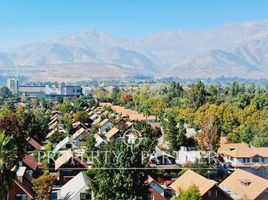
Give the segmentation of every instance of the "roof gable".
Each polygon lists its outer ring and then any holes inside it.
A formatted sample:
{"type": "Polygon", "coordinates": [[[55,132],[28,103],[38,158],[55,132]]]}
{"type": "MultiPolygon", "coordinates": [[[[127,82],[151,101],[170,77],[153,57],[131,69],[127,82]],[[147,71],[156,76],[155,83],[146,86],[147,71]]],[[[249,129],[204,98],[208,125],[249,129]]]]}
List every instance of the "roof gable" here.
{"type": "Polygon", "coordinates": [[[66,199],[64,200],[70,199],[70,200],[74,198],[79,192],[84,190],[88,188],[89,180],[90,180],[89,177],[82,172],[81,172],[64,185],[62,187],[60,191],[60,192],[62,199],[66,199]]]}
{"type": "Polygon", "coordinates": [[[201,196],[202,196],[213,187],[216,183],[215,181],[211,180],[208,179],[189,169],[185,172],[185,173],[180,176],[176,181],[171,184],[171,188],[177,192],[179,192],[179,190],[187,190],[190,186],[195,185],[197,186],[200,192],[201,196]]]}
{"type": "Polygon", "coordinates": [[[259,196],[266,190],[268,189],[268,180],[265,179],[240,169],[237,169],[218,186],[223,189],[226,192],[230,194],[233,196],[243,198],[241,197],[246,197],[250,199],[255,199],[259,196]]]}
{"type": "Polygon", "coordinates": [[[119,131],[120,130],[115,127],[112,128],[112,129],[105,134],[106,138],[108,139],[112,138],[115,134],[119,132],[119,131]]]}
{"type": "Polygon", "coordinates": [[[36,157],[31,156],[33,155],[27,154],[26,154],[23,159],[23,162],[28,166],[35,171],[37,169],[38,163],[35,158],[36,157]]]}
{"type": "Polygon", "coordinates": [[[62,141],[57,144],[53,151],[54,154],[58,152],[59,150],[63,148],[63,146],[69,143],[73,145],[71,146],[74,146],[77,150],[79,147],[69,138],[71,137],[66,136],[68,137],[65,137],[62,141]]]}

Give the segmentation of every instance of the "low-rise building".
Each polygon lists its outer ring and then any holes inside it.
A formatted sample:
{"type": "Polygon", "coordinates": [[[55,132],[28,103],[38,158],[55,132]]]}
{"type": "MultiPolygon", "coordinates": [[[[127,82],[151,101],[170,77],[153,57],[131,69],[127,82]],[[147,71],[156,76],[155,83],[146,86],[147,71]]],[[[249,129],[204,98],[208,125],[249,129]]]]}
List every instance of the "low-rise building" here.
{"type": "Polygon", "coordinates": [[[176,152],[176,163],[183,166],[184,165],[190,163],[194,163],[201,159],[202,155],[202,152],[195,147],[187,147],[181,146],[179,151],[176,152]]]}
{"type": "Polygon", "coordinates": [[[57,144],[53,151],[54,154],[58,153],[60,151],[65,151],[69,149],[75,150],[79,149],[78,145],[72,140],[71,139],[71,138],[67,136],[68,137],[66,137],[61,141],[57,144]]]}
{"type": "Polygon", "coordinates": [[[19,86],[19,95],[22,96],[26,97],[30,97],[45,98],[46,97],[45,90],[45,86],[19,86]]]}
{"type": "Polygon", "coordinates": [[[79,129],[73,134],[71,138],[76,141],[76,144],[80,145],[80,143],[86,141],[87,137],[89,134],[89,132],[83,127],[82,127],[79,129]]]}
{"type": "Polygon", "coordinates": [[[249,146],[248,144],[244,143],[221,143],[221,144],[218,150],[218,154],[223,164],[231,167],[232,168],[239,168],[245,170],[249,172],[265,178],[268,178],[268,147],[257,147],[249,146]]]}
{"type": "Polygon", "coordinates": [[[31,181],[31,177],[27,174],[26,169],[26,167],[22,167],[24,166],[21,167],[20,166],[16,172],[16,176],[14,180],[14,183],[7,197],[7,200],[30,200],[34,199],[34,193],[32,187],[31,181]]]}
{"type": "Polygon", "coordinates": [[[59,178],[60,176],[60,181],[61,183],[65,183],[71,179],[75,176],[82,171],[89,169],[89,167],[85,159],[78,156],[70,149],[66,151],[55,161],[55,171],[58,172],[59,178]]]}
{"type": "Polygon", "coordinates": [[[61,187],[60,191],[57,194],[57,199],[66,200],[93,200],[94,198],[93,191],[88,191],[89,189],[89,184],[90,178],[83,172],[81,172],[74,177],[71,180],[61,187]]]}
{"type": "Polygon", "coordinates": [[[231,200],[230,196],[221,189],[217,184],[217,182],[208,179],[189,169],[186,172],[180,176],[176,181],[171,184],[171,188],[175,191],[176,195],[179,196],[181,191],[185,191],[186,190],[190,187],[194,185],[198,188],[202,199],[211,200],[216,200],[214,199],[221,200],[231,200]]]}
{"type": "Polygon", "coordinates": [[[150,176],[149,176],[147,181],[146,182],[146,183],[148,186],[149,187],[147,199],[150,200],[166,200],[165,195],[165,191],[163,187],[156,181],[150,176]]]}
{"type": "Polygon", "coordinates": [[[108,119],[105,119],[99,123],[99,133],[101,133],[102,134],[107,132],[107,129],[111,129],[113,127],[113,123],[108,119]]]}
{"type": "Polygon", "coordinates": [[[36,86],[29,85],[23,86],[19,86],[18,90],[20,95],[20,96],[31,97],[35,97],[42,98],[60,96],[81,96],[82,94],[82,90],[81,86],[74,86],[56,85],[48,84],[50,85],[36,86]]]}
{"type": "Polygon", "coordinates": [[[256,200],[267,200],[268,198],[268,180],[265,179],[248,172],[247,172],[243,170],[237,169],[218,186],[220,187],[234,199],[237,200],[243,199],[256,200]]]}

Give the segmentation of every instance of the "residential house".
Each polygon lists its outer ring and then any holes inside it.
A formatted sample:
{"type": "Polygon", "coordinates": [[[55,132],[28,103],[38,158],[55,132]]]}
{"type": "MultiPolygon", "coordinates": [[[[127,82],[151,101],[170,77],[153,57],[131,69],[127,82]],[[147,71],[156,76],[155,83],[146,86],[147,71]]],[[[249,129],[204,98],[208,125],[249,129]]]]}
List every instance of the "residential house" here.
{"type": "Polygon", "coordinates": [[[149,176],[147,181],[146,182],[146,186],[147,184],[149,188],[148,193],[147,200],[166,200],[165,195],[165,191],[163,187],[150,176],[149,176]]]}
{"type": "Polygon", "coordinates": [[[33,138],[29,137],[26,139],[27,141],[30,146],[29,145],[28,151],[35,151],[33,150],[41,151],[45,150],[45,148],[35,140],[33,138]]]}
{"type": "Polygon", "coordinates": [[[26,167],[19,167],[17,171],[16,172],[16,178],[14,179],[14,183],[8,195],[7,200],[30,200],[34,199],[34,193],[32,189],[31,178],[27,173],[26,171],[26,167]]]}
{"type": "Polygon", "coordinates": [[[99,133],[102,134],[106,133],[107,131],[107,129],[111,129],[113,126],[113,124],[109,119],[105,119],[99,123],[99,133]]]}
{"type": "Polygon", "coordinates": [[[48,126],[51,126],[53,123],[61,121],[60,120],[60,116],[61,118],[60,114],[56,114],[52,116],[51,119],[51,120],[48,124],[48,126]]]}
{"type": "Polygon", "coordinates": [[[200,159],[201,159],[202,155],[202,152],[195,147],[187,147],[181,146],[179,151],[176,152],[176,163],[183,166],[184,165],[190,163],[194,163],[200,159]]]}
{"type": "Polygon", "coordinates": [[[151,155],[149,159],[152,166],[155,165],[174,165],[175,163],[175,157],[163,151],[158,148],[156,148],[152,155],[151,155]]]}
{"type": "Polygon", "coordinates": [[[219,160],[221,160],[223,165],[229,166],[231,171],[232,169],[233,168],[237,168],[245,170],[249,172],[265,178],[268,179],[268,147],[254,147],[249,145],[245,143],[221,143],[219,148],[218,149],[219,160]]]}
{"type": "Polygon", "coordinates": [[[115,127],[114,127],[106,133],[105,136],[108,140],[110,140],[122,137],[122,135],[120,131],[120,130],[115,127]]]}
{"type": "Polygon", "coordinates": [[[231,199],[228,194],[226,194],[219,186],[218,188],[217,182],[208,179],[189,169],[179,177],[176,181],[171,184],[171,188],[175,191],[176,195],[179,196],[181,191],[185,191],[186,190],[191,186],[195,185],[198,188],[202,198],[208,200],[216,200],[214,199],[221,200],[227,200],[231,199]]]}
{"type": "Polygon", "coordinates": [[[89,167],[87,163],[84,158],[80,157],[74,153],[70,148],[69,150],[65,151],[55,162],[55,171],[58,172],[59,178],[61,183],[65,183],[69,180],[75,176],[80,172],[89,169],[89,167]]]}
{"type": "Polygon", "coordinates": [[[81,128],[87,129],[87,128],[83,123],[79,122],[75,122],[73,123],[72,124],[72,128],[76,131],[81,128]]]}
{"type": "Polygon", "coordinates": [[[240,169],[236,169],[232,174],[227,177],[224,181],[220,183],[219,187],[221,188],[230,195],[233,199],[238,200],[242,199],[255,200],[267,200],[268,198],[268,180],[245,171],[240,169]]]}
{"type": "MultiPolygon", "coordinates": [[[[97,126],[99,126],[97,125],[101,122],[101,118],[99,117],[95,118],[94,117],[92,125],[97,126]]],[[[90,119],[91,119],[91,118],[90,117],[90,119]]]]}
{"type": "Polygon", "coordinates": [[[94,199],[93,192],[88,192],[89,188],[88,186],[89,184],[90,179],[89,178],[84,172],[81,172],[74,177],[68,182],[64,185],[63,185],[58,193],[58,199],[65,200],[92,200],[94,199]]]}
{"type": "Polygon", "coordinates": [[[130,121],[137,121],[135,120],[141,121],[145,121],[151,123],[155,123],[157,122],[157,118],[154,116],[145,116],[144,114],[140,113],[139,112],[135,110],[127,109],[121,106],[113,105],[110,103],[100,103],[100,106],[105,107],[111,107],[112,110],[118,114],[119,114],[123,117],[121,118],[129,118],[130,121]]]}
{"type": "Polygon", "coordinates": [[[58,121],[55,121],[55,122],[50,125],[49,125],[48,129],[51,130],[55,129],[56,128],[62,128],[62,130],[64,126],[63,125],[63,124],[58,121]]]}
{"type": "Polygon", "coordinates": [[[51,137],[52,135],[56,134],[60,134],[64,135],[66,133],[66,129],[65,131],[63,127],[56,127],[48,133],[46,137],[47,139],[51,137]]]}
{"type": "Polygon", "coordinates": [[[57,144],[53,151],[54,154],[58,153],[60,151],[65,151],[69,149],[76,150],[80,149],[79,148],[79,146],[72,140],[71,139],[68,135],[67,137],[65,137],[62,141],[57,144]]]}
{"type": "Polygon", "coordinates": [[[96,120],[101,117],[96,113],[94,111],[93,113],[90,117],[90,118],[93,122],[94,124],[95,120],[96,120]]]}
{"type": "Polygon", "coordinates": [[[123,133],[124,132],[128,129],[132,128],[133,127],[133,123],[129,121],[125,121],[124,119],[121,119],[117,121],[115,125],[116,128],[123,133]]]}
{"type": "Polygon", "coordinates": [[[76,141],[76,144],[80,145],[81,142],[86,141],[86,139],[89,134],[89,132],[83,127],[82,127],[76,131],[72,136],[72,139],[76,141]]]}
{"type": "Polygon", "coordinates": [[[104,143],[104,140],[98,133],[94,135],[95,141],[96,139],[95,147],[99,148],[101,145],[102,144],[104,143]]]}
{"type": "Polygon", "coordinates": [[[25,166],[28,174],[31,176],[33,176],[34,173],[37,172],[38,166],[38,162],[35,158],[35,157],[28,153],[26,153],[23,158],[23,161],[18,164],[21,166],[25,166]]]}

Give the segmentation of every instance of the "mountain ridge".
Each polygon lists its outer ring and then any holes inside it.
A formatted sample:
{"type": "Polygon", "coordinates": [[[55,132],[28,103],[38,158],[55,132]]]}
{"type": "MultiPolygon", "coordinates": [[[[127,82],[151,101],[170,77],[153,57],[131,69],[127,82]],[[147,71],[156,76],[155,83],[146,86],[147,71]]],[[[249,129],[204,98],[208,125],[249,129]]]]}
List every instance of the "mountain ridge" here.
{"type": "Polygon", "coordinates": [[[29,77],[35,79],[39,77],[49,80],[53,78],[62,79],[70,74],[78,79],[84,77],[98,76],[97,71],[104,76],[114,75],[123,76],[132,76],[141,75],[157,77],[202,78],[214,78],[222,76],[228,77],[259,78],[264,78],[268,77],[268,20],[260,21],[229,24],[219,28],[202,31],[188,30],[179,30],[156,33],[141,38],[133,39],[126,39],[92,29],[81,32],[42,42],[32,44],[21,47],[12,52],[0,52],[0,69],[10,66],[35,69],[45,72],[42,74],[30,74],[29,77]],[[80,72],[82,69],[88,73],[82,76],[80,72]],[[51,65],[55,66],[55,70],[49,70],[51,65]],[[72,64],[75,70],[70,70],[72,64]],[[116,74],[112,73],[111,70],[115,70],[116,74]],[[56,74],[59,70],[61,74],[56,74]]]}

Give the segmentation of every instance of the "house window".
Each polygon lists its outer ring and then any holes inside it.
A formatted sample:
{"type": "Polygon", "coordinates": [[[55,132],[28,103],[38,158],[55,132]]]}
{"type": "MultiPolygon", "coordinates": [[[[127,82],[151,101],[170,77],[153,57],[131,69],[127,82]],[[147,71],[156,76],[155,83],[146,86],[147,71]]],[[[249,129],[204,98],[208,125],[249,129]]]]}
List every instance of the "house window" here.
{"type": "Polygon", "coordinates": [[[16,198],[14,199],[19,200],[27,200],[27,198],[26,194],[16,194],[16,198]]]}
{"type": "Polygon", "coordinates": [[[248,164],[250,162],[250,158],[247,158],[246,161],[248,164]]]}
{"type": "Polygon", "coordinates": [[[147,200],[153,200],[153,193],[149,192],[147,196],[147,200]]]}
{"type": "Polygon", "coordinates": [[[58,198],[57,197],[57,193],[56,192],[52,192],[51,199],[53,200],[57,200],[58,198]]]}
{"type": "Polygon", "coordinates": [[[261,161],[263,164],[265,161],[265,160],[262,156],[261,161]]]}
{"type": "Polygon", "coordinates": [[[66,143],[66,149],[68,149],[72,148],[72,144],[68,143],[67,145],[66,143]]]}
{"type": "Polygon", "coordinates": [[[253,157],[252,160],[252,162],[256,163],[259,162],[259,157],[253,157]]]}
{"type": "Polygon", "coordinates": [[[88,193],[80,193],[80,200],[91,200],[92,196],[91,198],[91,193],[87,194],[88,193]]]}
{"type": "Polygon", "coordinates": [[[247,161],[247,159],[245,158],[243,158],[243,163],[246,163],[247,161]]]}

